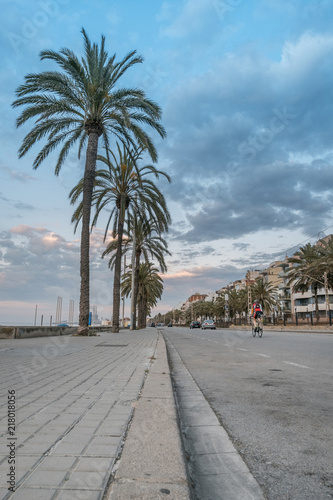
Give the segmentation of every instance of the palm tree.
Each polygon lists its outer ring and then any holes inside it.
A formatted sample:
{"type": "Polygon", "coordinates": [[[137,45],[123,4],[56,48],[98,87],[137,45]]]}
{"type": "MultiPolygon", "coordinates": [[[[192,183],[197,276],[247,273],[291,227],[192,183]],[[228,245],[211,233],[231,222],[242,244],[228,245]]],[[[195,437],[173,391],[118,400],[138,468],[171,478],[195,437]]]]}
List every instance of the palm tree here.
{"type": "Polygon", "coordinates": [[[82,29],[85,56],[81,60],[69,48],[63,48],[58,52],[47,50],[41,52],[40,58],[53,61],[60,67],[60,71],[47,71],[36,74],[28,74],[25,78],[25,83],[18,87],[16,94],[18,98],[12,103],[13,107],[25,106],[25,108],[17,120],[17,128],[31,119],[35,120],[33,128],[25,137],[19,150],[19,157],[23,157],[36,143],[46,137],[46,143],[37,155],[33,163],[34,170],[59,146],[61,147],[55,167],[55,172],[57,176],[73,145],[78,143],[78,157],[86,144],[86,157],[83,188],[80,273],[81,277],[79,334],[88,335],[89,299],[89,246],[91,205],[99,139],[108,150],[110,146],[110,135],[115,137],[124,144],[136,144],[147,149],[153,161],[157,161],[157,152],[151,139],[141,124],[148,125],[158,132],[161,137],[165,137],[165,131],[160,123],[161,111],[158,105],[147,98],[142,90],[127,88],[116,88],[119,80],[127,70],[136,64],[143,62],[143,58],[132,51],[119,62],[115,61],[116,55],[110,57],[105,49],[105,37],[102,35],[100,46],[91,43],[84,29],[82,29]]]}
{"type": "Polygon", "coordinates": [[[173,313],[173,319],[175,323],[180,323],[180,320],[182,312],[178,309],[174,309],[172,313],[173,313]]]}
{"type": "MultiPolygon", "coordinates": [[[[163,281],[159,274],[158,268],[157,270],[150,261],[149,263],[143,262],[145,263],[140,263],[139,274],[138,310],[139,328],[145,328],[146,324],[146,319],[151,308],[157,304],[157,300],[161,298],[163,290],[163,281]]],[[[127,297],[133,291],[131,290],[132,284],[132,274],[130,270],[123,276],[122,285],[122,293],[127,297]]]]}
{"type": "Polygon", "coordinates": [[[214,309],[215,315],[219,318],[225,317],[225,307],[226,303],[224,294],[217,297],[216,301],[215,299],[214,309]]]}
{"type": "MultiPolygon", "coordinates": [[[[277,302],[277,287],[273,283],[265,282],[262,278],[258,278],[252,286],[251,295],[256,299],[258,299],[262,306],[263,310],[267,312],[272,311],[277,302]]],[[[247,298],[247,292],[246,295],[247,298]]]]}
{"type": "Polygon", "coordinates": [[[325,278],[325,274],[326,272],[327,285],[332,291],[333,287],[333,236],[331,236],[327,239],[323,239],[319,241],[318,247],[319,261],[314,264],[319,267],[318,268],[319,273],[325,278]]]}
{"type": "Polygon", "coordinates": [[[286,275],[288,282],[292,287],[293,292],[301,292],[303,293],[307,291],[311,288],[313,291],[315,298],[315,307],[317,323],[319,322],[318,290],[323,285],[324,279],[322,266],[320,264],[320,260],[321,254],[317,245],[312,245],[309,243],[302,247],[291,257],[287,260],[293,265],[287,270],[286,275]]]}
{"type": "MultiPolygon", "coordinates": [[[[137,217],[150,217],[157,230],[167,229],[170,221],[170,215],[167,209],[165,200],[163,195],[150,178],[152,176],[158,178],[163,175],[170,183],[170,177],[165,173],[157,169],[152,165],[146,165],[142,167],[138,167],[137,163],[142,152],[141,148],[129,150],[124,147],[122,151],[118,144],[118,157],[110,150],[108,157],[98,156],[97,159],[104,164],[107,168],[96,170],[92,203],[95,208],[95,214],[92,222],[92,226],[96,225],[101,212],[111,205],[111,208],[104,235],[105,240],[111,223],[113,223],[112,235],[113,239],[102,256],[103,257],[111,251],[115,251],[115,258],[111,266],[114,270],[113,301],[113,315],[112,332],[119,332],[120,291],[122,244],[123,240],[125,216],[126,211],[129,215],[129,220],[137,217]]],[[[83,191],[83,178],[70,193],[72,205],[78,200],[83,191]]],[[[82,200],[73,215],[72,219],[77,225],[82,216],[82,200]]]]}
{"type": "MultiPolygon", "coordinates": [[[[163,228],[167,231],[169,218],[168,211],[162,213],[158,213],[159,217],[158,221],[151,219],[145,219],[132,217],[128,219],[127,230],[124,228],[124,234],[126,237],[123,242],[122,254],[125,254],[130,247],[135,254],[135,275],[133,323],[132,328],[136,329],[136,311],[138,288],[138,276],[141,256],[143,255],[145,262],[148,263],[151,259],[156,260],[163,274],[167,269],[164,257],[165,254],[171,255],[168,249],[167,243],[160,234],[160,230],[163,228]],[[135,249],[133,249],[133,238],[135,241],[135,249]]],[[[102,256],[103,257],[112,253],[108,266],[112,269],[115,265],[117,257],[117,240],[113,240],[108,245],[102,256]]],[[[152,210],[153,204],[150,208],[152,210]]]]}

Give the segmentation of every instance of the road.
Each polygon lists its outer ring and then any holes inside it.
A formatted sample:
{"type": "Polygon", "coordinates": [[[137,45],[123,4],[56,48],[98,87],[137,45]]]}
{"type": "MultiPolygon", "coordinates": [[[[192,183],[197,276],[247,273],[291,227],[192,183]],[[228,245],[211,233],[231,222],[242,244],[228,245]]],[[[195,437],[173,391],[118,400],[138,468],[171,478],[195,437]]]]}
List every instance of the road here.
{"type": "Polygon", "coordinates": [[[253,338],[250,331],[222,330],[207,330],[183,328],[163,328],[163,334],[173,345],[231,439],[261,487],[266,498],[270,500],[321,500],[333,498],[333,362],[333,334],[265,331],[262,339],[253,338]]]}

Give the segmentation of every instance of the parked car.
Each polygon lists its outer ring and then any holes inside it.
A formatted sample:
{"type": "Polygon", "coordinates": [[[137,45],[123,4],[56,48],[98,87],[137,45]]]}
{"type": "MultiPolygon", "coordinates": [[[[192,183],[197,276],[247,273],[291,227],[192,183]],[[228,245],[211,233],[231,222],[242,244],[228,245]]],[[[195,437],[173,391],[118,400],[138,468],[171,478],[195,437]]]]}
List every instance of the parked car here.
{"type": "Polygon", "coordinates": [[[190,324],[190,329],[195,328],[200,328],[201,325],[199,321],[192,321],[190,324]]]}
{"type": "Polygon", "coordinates": [[[173,326],[171,322],[168,324],[168,327],[172,327],[173,326]]]}
{"type": "Polygon", "coordinates": [[[211,320],[206,320],[202,322],[201,329],[205,330],[206,329],[216,329],[216,326],[215,321],[211,320]]]}
{"type": "Polygon", "coordinates": [[[153,321],[150,325],[151,327],[155,327],[155,323],[153,321]]]}

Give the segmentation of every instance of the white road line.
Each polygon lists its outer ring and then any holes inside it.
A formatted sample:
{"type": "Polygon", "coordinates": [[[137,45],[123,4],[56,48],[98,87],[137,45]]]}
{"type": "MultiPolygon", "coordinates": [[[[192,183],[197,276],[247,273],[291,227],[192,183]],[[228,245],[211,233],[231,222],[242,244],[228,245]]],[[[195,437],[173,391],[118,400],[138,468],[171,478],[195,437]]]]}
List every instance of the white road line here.
{"type": "Polygon", "coordinates": [[[248,351],[248,349],[240,348],[236,348],[236,349],[244,351],[248,351]]]}
{"type": "Polygon", "coordinates": [[[259,353],[255,353],[258,355],[264,357],[270,358],[271,356],[265,354],[259,353]]]}
{"type": "Polygon", "coordinates": [[[304,365],[302,365],[295,363],[291,362],[283,361],[283,363],[293,366],[307,369],[311,369],[310,368],[304,365]]]}
{"type": "Polygon", "coordinates": [[[228,344],[224,344],[225,346],[230,347],[230,345],[228,344]]]}

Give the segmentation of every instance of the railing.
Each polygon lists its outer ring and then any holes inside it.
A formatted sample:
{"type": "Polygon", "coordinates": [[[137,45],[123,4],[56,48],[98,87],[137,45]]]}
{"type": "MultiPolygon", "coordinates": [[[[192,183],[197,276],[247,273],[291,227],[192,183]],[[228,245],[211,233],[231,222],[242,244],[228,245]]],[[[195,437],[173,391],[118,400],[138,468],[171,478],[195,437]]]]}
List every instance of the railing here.
{"type": "MultiPolygon", "coordinates": [[[[328,315],[325,311],[320,311],[319,321],[317,323],[317,319],[315,311],[312,311],[308,313],[297,313],[285,312],[278,315],[263,316],[263,325],[279,326],[296,325],[294,326],[310,325],[314,325],[318,324],[322,326],[327,325],[332,326],[333,322],[333,311],[329,311],[328,315]]],[[[237,326],[250,326],[250,319],[245,317],[240,317],[238,318],[224,320],[220,319],[216,320],[216,326],[220,328],[228,328],[232,325],[237,326]]]]}

